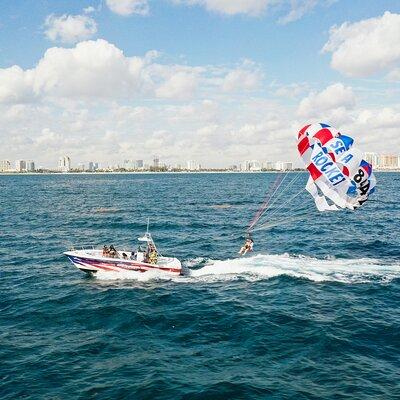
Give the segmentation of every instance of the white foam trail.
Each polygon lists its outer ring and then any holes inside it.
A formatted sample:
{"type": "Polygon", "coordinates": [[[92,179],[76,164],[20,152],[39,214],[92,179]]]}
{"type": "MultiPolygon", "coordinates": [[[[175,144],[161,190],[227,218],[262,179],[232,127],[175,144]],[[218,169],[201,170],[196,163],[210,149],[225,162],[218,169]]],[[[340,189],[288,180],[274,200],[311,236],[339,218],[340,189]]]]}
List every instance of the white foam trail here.
{"type": "Polygon", "coordinates": [[[198,258],[195,258],[188,260],[184,263],[184,266],[188,268],[195,267],[201,264],[209,261],[209,259],[201,257],[196,257],[198,258]]]}
{"type": "Polygon", "coordinates": [[[186,268],[184,276],[173,276],[160,271],[148,271],[143,273],[134,271],[114,272],[97,272],[96,278],[102,280],[133,280],[141,282],[146,282],[154,280],[171,281],[179,283],[185,283],[229,281],[240,279],[245,279],[249,281],[255,281],[268,279],[284,275],[316,282],[364,283],[374,281],[387,282],[400,277],[400,264],[384,264],[372,259],[337,259],[333,258],[319,259],[304,256],[274,255],[260,255],[224,260],[208,260],[204,267],[196,269],[191,269],[207,261],[203,258],[197,258],[189,260],[184,263],[186,268]]]}
{"type": "Polygon", "coordinates": [[[396,278],[400,278],[400,264],[385,265],[380,263],[376,260],[368,259],[336,259],[332,258],[323,260],[304,256],[274,255],[259,255],[222,261],[210,261],[209,264],[198,270],[191,270],[190,276],[194,278],[214,280],[215,282],[215,277],[225,277],[225,279],[236,279],[240,277],[251,280],[256,280],[272,278],[277,276],[284,275],[307,279],[314,282],[333,281],[347,283],[355,283],[368,282],[373,280],[388,281],[396,278]]]}

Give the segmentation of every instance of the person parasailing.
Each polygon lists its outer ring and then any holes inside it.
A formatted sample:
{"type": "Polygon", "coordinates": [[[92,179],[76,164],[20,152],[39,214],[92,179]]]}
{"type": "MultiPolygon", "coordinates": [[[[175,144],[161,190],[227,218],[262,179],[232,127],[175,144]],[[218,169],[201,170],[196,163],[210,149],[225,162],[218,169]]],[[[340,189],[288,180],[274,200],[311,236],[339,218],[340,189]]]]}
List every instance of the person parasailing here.
{"type": "Polygon", "coordinates": [[[243,245],[238,253],[243,256],[249,252],[253,251],[254,242],[252,238],[249,236],[245,241],[244,245],[243,245]]]}

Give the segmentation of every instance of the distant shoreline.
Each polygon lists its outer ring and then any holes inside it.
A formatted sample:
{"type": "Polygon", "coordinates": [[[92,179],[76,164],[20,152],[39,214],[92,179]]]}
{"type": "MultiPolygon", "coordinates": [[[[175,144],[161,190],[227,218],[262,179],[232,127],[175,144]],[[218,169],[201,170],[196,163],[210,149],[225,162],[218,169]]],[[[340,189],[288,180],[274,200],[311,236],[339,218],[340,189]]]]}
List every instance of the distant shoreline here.
{"type": "MultiPolygon", "coordinates": [[[[289,173],[307,173],[307,170],[276,171],[214,171],[209,171],[112,171],[90,172],[84,172],[86,171],[79,172],[75,171],[71,172],[0,172],[0,176],[30,176],[53,175],[57,176],[80,175],[134,175],[177,174],[188,174],[192,175],[197,174],[266,174],[289,173]]],[[[383,173],[400,173],[400,170],[376,170],[375,168],[374,172],[383,173]]]]}
{"type": "Polygon", "coordinates": [[[308,172],[305,170],[294,170],[292,171],[161,171],[163,172],[155,171],[112,171],[90,172],[76,172],[78,171],[61,173],[59,172],[0,172],[0,175],[56,175],[60,176],[73,175],[100,175],[117,174],[121,175],[126,174],[187,174],[208,174],[206,173],[215,174],[251,174],[274,173],[279,173],[286,172],[290,173],[303,172],[308,172]]]}

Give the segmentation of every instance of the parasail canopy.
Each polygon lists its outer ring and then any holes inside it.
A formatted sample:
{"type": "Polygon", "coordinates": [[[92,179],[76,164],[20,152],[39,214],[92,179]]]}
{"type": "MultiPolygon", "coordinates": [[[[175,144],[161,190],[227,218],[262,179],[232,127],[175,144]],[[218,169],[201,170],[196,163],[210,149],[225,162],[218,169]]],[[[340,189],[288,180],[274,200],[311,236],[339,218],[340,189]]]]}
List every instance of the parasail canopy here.
{"type": "Polygon", "coordinates": [[[342,134],[336,129],[323,123],[305,125],[298,133],[297,147],[300,155],[303,160],[310,175],[305,189],[313,196],[316,205],[319,211],[346,209],[354,210],[366,202],[375,189],[376,180],[372,171],[372,165],[365,161],[361,152],[353,146],[354,141],[351,137],[342,134]]]}
{"type": "Polygon", "coordinates": [[[367,201],[369,197],[375,190],[376,180],[372,170],[372,165],[363,159],[363,155],[354,145],[354,140],[350,136],[342,134],[336,129],[323,123],[305,125],[297,134],[297,149],[307,169],[308,177],[304,176],[304,171],[280,173],[276,177],[266,194],[265,199],[247,227],[247,234],[302,219],[316,212],[314,205],[301,197],[307,193],[311,193],[318,211],[355,210],[367,201]],[[304,191],[304,178],[308,179],[304,191]]]}

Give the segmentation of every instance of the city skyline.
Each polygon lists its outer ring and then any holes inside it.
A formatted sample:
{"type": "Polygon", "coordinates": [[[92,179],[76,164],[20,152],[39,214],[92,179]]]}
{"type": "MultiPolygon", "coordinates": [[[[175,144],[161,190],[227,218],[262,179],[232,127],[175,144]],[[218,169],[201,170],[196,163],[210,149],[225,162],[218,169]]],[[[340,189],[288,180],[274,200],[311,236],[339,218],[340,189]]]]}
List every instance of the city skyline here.
{"type": "MultiPolygon", "coordinates": [[[[248,171],[252,172],[265,171],[288,171],[300,168],[290,161],[279,161],[255,160],[257,159],[237,161],[235,164],[226,165],[216,168],[201,164],[196,160],[187,160],[181,163],[172,164],[166,160],[160,159],[159,156],[153,156],[150,160],[136,159],[138,160],[127,159],[115,164],[111,163],[107,163],[103,165],[95,161],[82,162],[78,161],[74,164],[70,156],[65,155],[58,158],[58,165],[48,168],[38,165],[32,160],[15,160],[15,163],[9,160],[0,160],[0,172],[31,172],[40,171],[63,172],[82,172],[111,171],[125,170],[128,171],[167,171],[175,170],[190,171],[211,170],[216,169],[234,171],[248,171]]],[[[389,170],[400,170],[400,154],[381,154],[373,152],[365,152],[362,157],[372,165],[374,169],[378,171],[389,170]]]]}
{"type": "Polygon", "coordinates": [[[307,123],[323,121],[354,137],[361,151],[386,153],[400,147],[399,125],[400,57],[398,52],[400,31],[400,5],[397,1],[364,2],[356,1],[343,7],[343,0],[287,1],[254,0],[250,2],[210,1],[168,1],[126,0],[118,7],[111,1],[70,2],[65,0],[43,2],[28,0],[22,3],[12,2],[5,3],[0,18],[0,111],[1,137],[0,159],[19,159],[25,153],[45,167],[53,167],[54,155],[62,151],[76,160],[116,163],[126,159],[150,158],[154,153],[176,165],[191,159],[211,167],[220,167],[248,159],[267,159],[277,162],[283,158],[301,167],[294,142],[298,130],[307,123]]]}
{"type": "MultiPolygon", "coordinates": [[[[57,166],[46,168],[42,166],[35,167],[36,163],[32,160],[15,160],[15,168],[12,167],[12,161],[8,160],[0,160],[0,172],[5,172],[9,171],[16,172],[30,172],[38,170],[45,170],[62,172],[79,171],[91,171],[116,169],[137,170],[160,170],[165,168],[172,169],[195,171],[206,169],[212,169],[212,167],[202,166],[197,160],[188,160],[184,162],[173,165],[166,160],[162,160],[157,156],[152,157],[152,163],[142,159],[136,160],[129,159],[125,160],[121,163],[100,165],[98,162],[90,161],[85,163],[80,161],[74,164],[68,155],[64,155],[59,157],[57,166]]],[[[289,170],[293,169],[293,163],[286,161],[273,162],[269,161],[247,160],[228,166],[224,166],[223,169],[247,171],[256,171],[264,169],[289,170]]]]}

